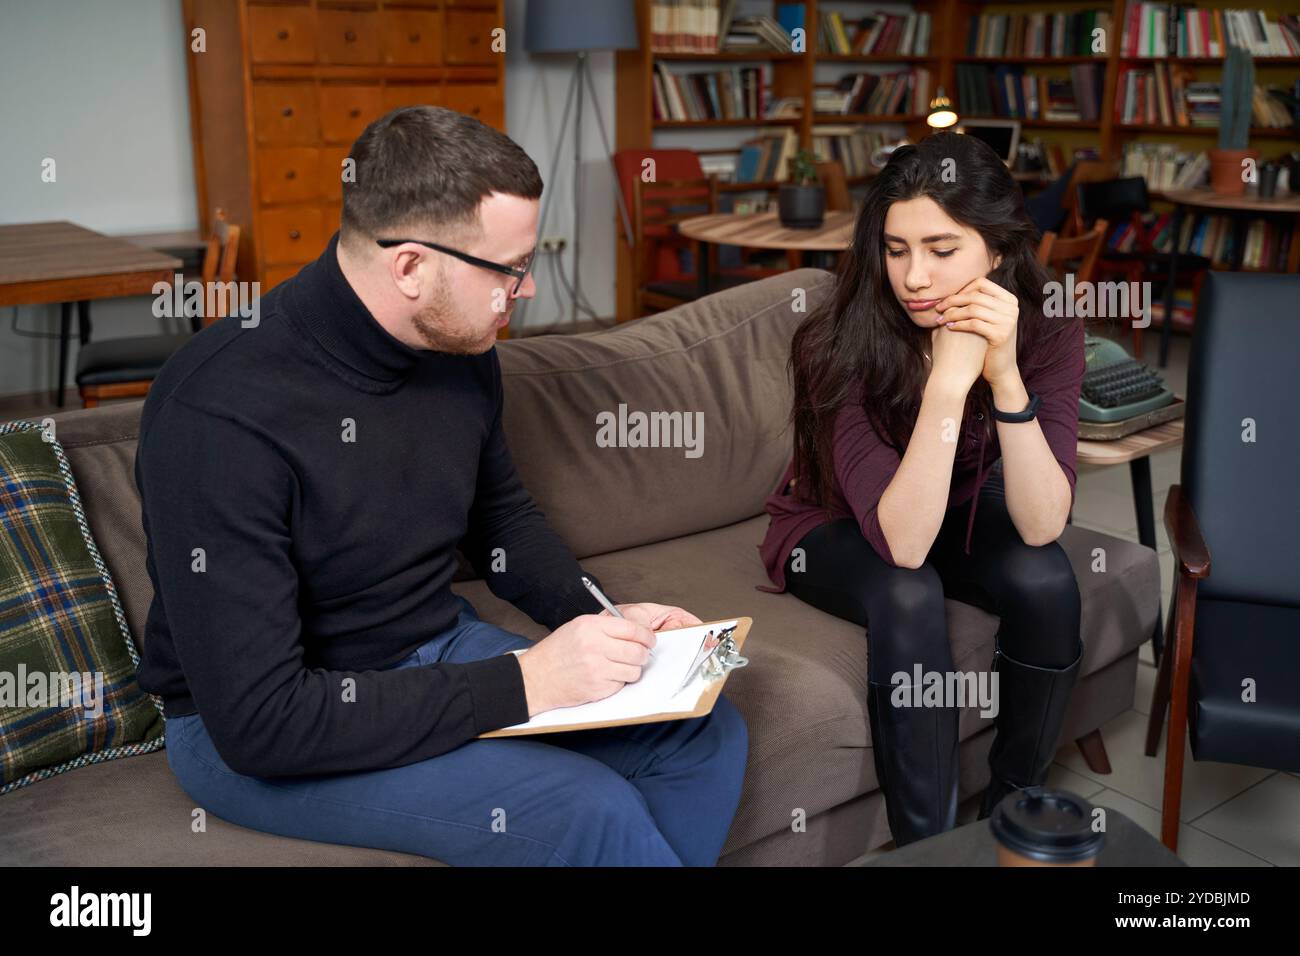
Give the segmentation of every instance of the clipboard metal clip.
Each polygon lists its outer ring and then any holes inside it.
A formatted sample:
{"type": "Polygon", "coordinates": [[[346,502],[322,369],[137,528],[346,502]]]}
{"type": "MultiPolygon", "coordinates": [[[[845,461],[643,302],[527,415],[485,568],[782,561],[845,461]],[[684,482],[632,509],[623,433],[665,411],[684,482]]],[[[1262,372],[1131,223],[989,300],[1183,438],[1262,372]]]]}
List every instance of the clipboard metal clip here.
{"type": "Polygon", "coordinates": [[[737,626],[733,626],[720,631],[718,645],[707,657],[702,666],[703,674],[708,681],[716,680],[732,670],[745,666],[749,663],[748,658],[741,656],[733,637],[737,626]]]}

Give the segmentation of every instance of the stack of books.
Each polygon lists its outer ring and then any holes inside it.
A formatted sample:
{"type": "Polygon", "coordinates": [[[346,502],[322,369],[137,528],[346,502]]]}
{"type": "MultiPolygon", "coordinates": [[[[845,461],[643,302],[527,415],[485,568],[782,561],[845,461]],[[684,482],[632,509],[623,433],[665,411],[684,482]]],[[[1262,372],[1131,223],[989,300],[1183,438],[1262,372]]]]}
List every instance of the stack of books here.
{"type": "Polygon", "coordinates": [[[793,36],[770,16],[756,15],[733,18],[725,34],[722,49],[728,52],[779,52],[790,53],[793,49],[793,36]]]}
{"type": "Polygon", "coordinates": [[[1121,54],[1130,57],[1223,57],[1230,45],[1244,48],[1255,57],[1300,57],[1300,20],[1293,14],[1284,14],[1270,22],[1264,10],[1228,10],[1197,8],[1191,5],[1148,2],[1144,0],[1127,0],[1121,54]]]}
{"type": "Polygon", "coordinates": [[[1103,44],[1099,50],[1094,50],[1095,30],[1102,30],[1101,38],[1109,37],[1111,14],[1102,8],[1069,13],[983,14],[970,17],[965,55],[996,58],[1007,57],[1055,57],[1096,55],[1104,59],[1108,50],[1103,44]]]}

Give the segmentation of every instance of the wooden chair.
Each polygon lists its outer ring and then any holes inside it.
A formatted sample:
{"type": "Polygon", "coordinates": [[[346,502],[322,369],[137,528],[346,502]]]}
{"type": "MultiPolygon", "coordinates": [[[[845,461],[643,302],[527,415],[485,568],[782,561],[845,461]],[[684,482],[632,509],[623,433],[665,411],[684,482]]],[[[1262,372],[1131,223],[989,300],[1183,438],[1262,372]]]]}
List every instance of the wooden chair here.
{"type": "Polygon", "coordinates": [[[1042,236],[1036,255],[1039,262],[1062,277],[1069,268],[1068,263],[1078,259],[1081,265],[1073,271],[1077,282],[1092,282],[1096,272],[1097,262],[1105,239],[1108,223],[1103,219],[1097,219],[1091,230],[1082,235],[1063,238],[1049,231],[1042,236]]]}
{"type": "MultiPolygon", "coordinates": [[[[210,296],[205,295],[205,302],[212,297],[217,303],[216,314],[191,317],[192,332],[115,338],[87,343],[79,349],[76,378],[83,408],[93,408],[105,400],[141,397],[145,396],[158,372],[169,357],[203,327],[214,322],[225,314],[225,295],[210,296]]],[[[206,243],[200,278],[206,291],[214,281],[224,284],[234,282],[240,227],[227,221],[224,211],[219,208],[214,213],[212,231],[206,243]]]]}

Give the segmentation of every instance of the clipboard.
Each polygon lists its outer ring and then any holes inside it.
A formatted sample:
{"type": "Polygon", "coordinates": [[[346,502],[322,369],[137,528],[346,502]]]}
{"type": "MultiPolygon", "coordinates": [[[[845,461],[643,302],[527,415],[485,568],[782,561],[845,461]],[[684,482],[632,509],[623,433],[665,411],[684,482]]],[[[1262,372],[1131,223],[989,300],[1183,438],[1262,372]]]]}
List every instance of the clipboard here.
{"type": "MultiPolygon", "coordinates": [[[[537,715],[527,723],[499,729],[479,735],[476,739],[519,736],[531,736],[540,734],[650,723],[704,716],[710,713],[731,671],[747,665],[749,660],[740,654],[752,624],[752,617],[722,618],[683,629],[656,632],[661,636],[660,648],[663,636],[685,630],[734,629],[693,668],[692,682],[679,693],[684,694],[702,680],[703,685],[690,708],[679,707],[624,718],[601,720],[583,720],[566,723],[549,723],[543,726],[527,726],[534,720],[556,712],[547,711],[537,715]]],[[[633,685],[629,684],[603,700],[612,701],[633,685]]],[[[578,707],[589,707],[603,702],[593,702],[578,707]]],[[[560,708],[557,710],[574,710],[578,708],[560,708]]],[[[671,693],[670,699],[679,696],[671,693]]],[[[684,671],[675,672],[684,676],[684,671]]]]}

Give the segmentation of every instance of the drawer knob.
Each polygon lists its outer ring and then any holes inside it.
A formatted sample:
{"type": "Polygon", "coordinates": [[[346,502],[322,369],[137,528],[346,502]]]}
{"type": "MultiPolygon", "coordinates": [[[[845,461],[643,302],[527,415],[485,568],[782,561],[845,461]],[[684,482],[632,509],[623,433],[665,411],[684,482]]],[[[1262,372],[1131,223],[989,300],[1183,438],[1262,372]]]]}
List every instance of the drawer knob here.
{"type": "Polygon", "coordinates": [[[285,177],[288,180],[292,180],[296,178],[296,172],[291,169],[286,172],[285,177]]]}
{"type": "Polygon", "coordinates": [[[277,38],[280,40],[287,40],[289,36],[289,31],[282,29],[277,32],[277,38]]]}
{"type": "Polygon", "coordinates": [[[286,106],[282,111],[282,115],[287,118],[292,117],[294,112],[292,106],[286,106]]]}
{"type": "Polygon", "coordinates": [[[291,229],[289,232],[289,238],[295,241],[299,239],[301,235],[299,231],[295,229],[291,229]]]}
{"type": "Polygon", "coordinates": [[[360,109],[353,107],[349,112],[349,116],[352,118],[358,118],[361,114],[360,109]]]}
{"type": "Polygon", "coordinates": [[[354,42],[357,38],[356,33],[350,29],[344,32],[344,37],[347,42],[354,42]]]}
{"type": "Polygon", "coordinates": [[[409,34],[409,41],[412,43],[418,43],[420,40],[420,36],[421,36],[419,32],[413,32],[409,34]]]}
{"type": "Polygon", "coordinates": [[[476,45],[479,41],[480,38],[476,35],[472,35],[468,37],[468,42],[472,45],[476,45]]]}

